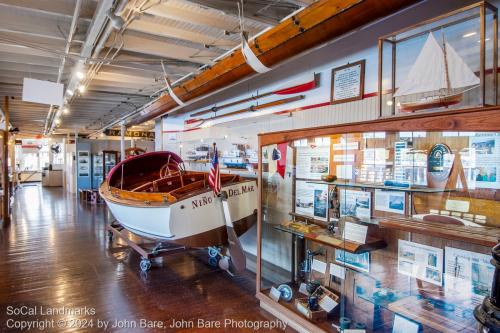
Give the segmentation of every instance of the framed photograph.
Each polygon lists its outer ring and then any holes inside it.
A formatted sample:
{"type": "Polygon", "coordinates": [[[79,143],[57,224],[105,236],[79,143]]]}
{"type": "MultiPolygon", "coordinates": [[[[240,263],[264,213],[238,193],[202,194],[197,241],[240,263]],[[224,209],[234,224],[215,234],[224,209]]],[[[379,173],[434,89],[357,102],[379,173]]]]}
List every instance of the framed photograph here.
{"type": "Polygon", "coordinates": [[[332,69],[331,96],[331,103],[334,104],[348,102],[363,99],[364,89],[365,63],[365,59],[357,62],[347,64],[343,66],[332,69]]]}
{"type": "Polygon", "coordinates": [[[353,216],[358,218],[362,220],[369,220],[371,217],[371,192],[368,192],[356,190],[340,190],[340,216],[353,216]]]}
{"type": "Polygon", "coordinates": [[[357,254],[352,253],[345,251],[341,249],[335,249],[335,261],[340,264],[341,264],[359,271],[369,273],[370,271],[370,253],[368,252],[357,254]]]}

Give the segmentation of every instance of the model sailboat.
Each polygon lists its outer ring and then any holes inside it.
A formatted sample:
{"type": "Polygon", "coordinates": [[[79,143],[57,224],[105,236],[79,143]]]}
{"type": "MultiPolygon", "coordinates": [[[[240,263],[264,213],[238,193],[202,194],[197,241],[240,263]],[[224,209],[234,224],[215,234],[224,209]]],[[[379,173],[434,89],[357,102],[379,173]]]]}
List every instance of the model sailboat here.
{"type": "Polygon", "coordinates": [[[432,33],[430,33],[415,63],[411,69],[405,81],[401,85],[393,97],[400,97],[418,94],[426,94],[428,96],[416,101],[400,101],[400,110],[403,112],[411,112],[434,108],[447,107],[461,102],[465,91],[472,89],[479,85],[480,80],[457,53],[450,44],[443,39],[442,48],[439,44],[432,33]]]}

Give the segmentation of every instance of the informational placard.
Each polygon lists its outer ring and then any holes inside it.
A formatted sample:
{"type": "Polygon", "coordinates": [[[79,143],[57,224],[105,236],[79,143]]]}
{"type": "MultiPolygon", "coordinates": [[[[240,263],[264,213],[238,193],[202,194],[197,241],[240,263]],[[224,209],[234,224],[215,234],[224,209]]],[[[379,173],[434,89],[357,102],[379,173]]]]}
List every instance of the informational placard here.
{"type": "Polygon", "coordinates": [[[339,190],[340,196],[340,216],[353,216],[362,219],[366,220],[371,218],[371,193],[362,191],[354,190],[339,190]]]}
{"type": "Polygon", "coordinates": [[[362,99],[364,91],[364,77],[365,59],[357,62],[348,64],[340,67],[334,68],[332,71],[332,81],[331,102],[336,103],[347,102],[362,99]]]}
{"type": "Polygon", "coordinates": [[[335,249],[335,258],[336,262],[343,264],[348,267],[353,268],[357,270],[369,273],[370,269],[370,253],[368,252],[357,254],[352,253],[345,251],[341,249],[335,249]]]}
{"type": "Polygon", "coordinates": [[[313,259],[311,268],[313,269],[311,270],[318,272],[322,274],[325,274],[327,269],[327,265],[326,263],[322,261],[317,259],[313,259]]]}
{"type": "Polygon", "coordinates": [[[405,212],[406,195],[405,192],[399,191],[387,191],[376,189],[374,197],[374,204],[375,210],[389,212],[399,214],[404,214],[405,212]]]}
{"type": "Polygon", "coordinates": [[[281,298],[281,293],[277,288],[273,287],[272,286],[269,294],[270,298],[277,302],[279,302],[280,296],[281,298]]]}
{"type": "Polygon", "coordinates": [[[445,289],[449,291],[474,300],[478,304],[482,301],[484,297],[490,294],[495,269],[491,262],[491,256],[484,254],[469,251],[450,247],[445,247],[445,289]]]}
{"type": "Polygon", "coordinates": [[[90,155],[89,151],[78,151],[78,177],[89,177],[90,173],[90,155]]]}
{"type": "Polygon", "coordinates": [[[332,311],[338,304],[336,301],[329,297],[329,296],[326,295],[322,297],[318,303],[321,308],[328,313],[332,311]]]}
{"type": "Polygon", "coordinates": [[[345,268],[339,265],[333,264],[335,263],[330,263],[329,267],[330,269],[329,271],[331,276],[333,276],[341,279],[345,279],[345,268]]]}
{"type": "Polygon", "coordinates": [[[341,162],[348,163],[355,162],[355,155],[351,154],[337,154],[333,156],[333,161],[336,162],[341,162]]]}
{"type": "Polygon", "coordinates": [[[359,143],[358,141],[346,142],[345,141],[342,137],[340,143],[336,143],[332,145],[332,149],[335,151],[352,150],[358,150],[359,148],[359,143]]]}
{"type": "Polygon", "coordinates": [[[328,203],[327,204],[328,196],[328,185],[324,184],[316,184],[301,180],[296,181],[295,200],[295,213],[314,217],[318,219],[325,220],[327,219],[328,203]]]}
{"type": "Polygon", "coordinates": [[[343,238],[346,240],[353,241],[361,244],[365,244],[368,228],[367,226],[355,223],[349,222],[345,222],[343,230],[343,238]]]}
{"type": "Polygon", "coordinates": [[[297,147],[296,168],[296,178],[307,179],[321,179],[321,176],[329,174],[329,170],[330,154],[329,145],[324,147],[317,147],[313,148],[309,147],[297,147]]]}
{"type": "Polygon", "coordinates": [[[401,316],[396,314],[394,318],[393,328],[392,333],[418,333],[419,331],[419,324],[412,321],[401,316]]]}
{"type": "Polygon", "coordinates": [[[338,179],[342,179],[351,180],[353,179],[353,166],[351,165],[337,165],[336,168],[336,175],[338,179]]]}
{"type": "Polygon", "coordinates": [[[433,247],[427,245],[406,241],[400,239],[398,243],[398,273],[413,277],[433,284],[441,286],[443,283],[443,250],[439,248],[433,247]]]}
{"type": "Polygon", "coordinates": [[[470,137],[470,156],[467,163],[463,163],[463,167],[469,169],[470,167],[469,180],[469,188],[485,188],[500,189],[500,181],[497,176],[500,166],[500,137],[491,135],[487,136],[480,133],[473,137],[470,137]]]}

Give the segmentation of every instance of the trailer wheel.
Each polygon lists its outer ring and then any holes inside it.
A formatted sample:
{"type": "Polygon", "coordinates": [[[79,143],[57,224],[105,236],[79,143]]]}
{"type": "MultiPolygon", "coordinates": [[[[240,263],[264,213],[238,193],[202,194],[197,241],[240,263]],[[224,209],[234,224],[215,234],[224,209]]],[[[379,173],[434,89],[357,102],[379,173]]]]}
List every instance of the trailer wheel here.
{"type": "Polygon", "coordinates": [[[217,257],[210,257],[208,260],[209,265],[215,267],[219,266],[218,265],[218,261],[217,257]]]}
{"type": "Polygon", "coordinates": [[[140,264],[140,268],[142,272],[145,272],[151,269],[152,263],[151,265],[151,260],[144,258],[142,258],[140,264]]]}
{"type": "Polygon", "coordinates": [[[210,247],[209,246],[208,251],[209,258],[216,258],[219,254],[219,250],[215,247],[210,247]]]}

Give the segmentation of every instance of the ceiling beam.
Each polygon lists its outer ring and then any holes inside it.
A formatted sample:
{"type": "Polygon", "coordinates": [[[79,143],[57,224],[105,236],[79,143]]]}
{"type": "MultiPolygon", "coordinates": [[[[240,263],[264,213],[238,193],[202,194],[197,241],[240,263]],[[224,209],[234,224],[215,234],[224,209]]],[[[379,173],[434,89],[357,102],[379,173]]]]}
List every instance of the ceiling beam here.
{"type": "Polygon", "coordinates": [[[201,64],[209,64],[213,58],[217,57],[221,53],[216,53],[210,50],[202,50],[163,41],[128,35],[123,36],[124,41],[124,45],[123,49],[128,51],[161,57],[173,58],[201,64]]]}
{"type": "MultiPolygon", "coordinates": [[[[65,41],[71,25],[71,19],[56,17],[48,15],[42,15],[31,12],[25,12],[16,8],[8,10],[0,10],[0,31],[7,32],[13,32],[30,36],[49,38],[61,40],[65,41]]],[[[82,41],[85,37],[84,33],[89,24],[85,22],[79,22],[77,31],[79,32],[75,36],[76,40],[82,41]]]]}
{"type": "MultiPolygon", "coordinates": [[[[211,9],[197,5],[190,9],[176,6],[169,2],[163,2],[146,10],[147,13],[161,17],[187,23],[210,27],[216,28],[225,31],[235,32],[239,31],[239,23],[237,18],[226,15],[221,11],[211,9]]],[[[256,33],[268,26],[264,25],[258,26],[249,24],[247,30],[252,34],[256,33]]]]}
{"type": "MultiPolygon", "coordinates": [[[[246,0],[244,3],[244,8],[243,12],[244,16],[247,20],[253,20],[268,25],[275,25],[279,23],[281,19],[287,16],[301,7],[288,1],[258,1],[246,0]]],[[[227,14],[238,18],[238,12],[237,1],[231,0],[189,0],[192,2],[211,8],[220,10],[227,14]]]]}
{"type": "Polygon", "coordinates": [[[139,19],[136,19],[129,25],[127,29],[152,35],[178,39],[200,44],[202,46],[206,45],[209,46],[213,46],[225,50],[230,49],[239,43],[232,40],[222,33],[217,36],[207,34],[167,25],[158,23],[152,21],[149,16],[143,16],[139,19]]]}
{"type": "MultiPolygon", "coordinates": [[[[13,8],[21,9],[25,11],[29,11],[35,13],[43,13],[48,15],[61,16],[71,19],[74,9],[74,3],[69,1],[61,0],[0,0],[0,10],[10,10],[13,8]]],[[[82,7],[80,18],[82,20],[90,21],[91,20],[97,4],[97,1],[88,1],[85,6],[82,7]]]]}

